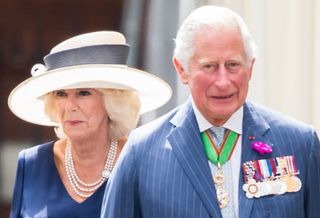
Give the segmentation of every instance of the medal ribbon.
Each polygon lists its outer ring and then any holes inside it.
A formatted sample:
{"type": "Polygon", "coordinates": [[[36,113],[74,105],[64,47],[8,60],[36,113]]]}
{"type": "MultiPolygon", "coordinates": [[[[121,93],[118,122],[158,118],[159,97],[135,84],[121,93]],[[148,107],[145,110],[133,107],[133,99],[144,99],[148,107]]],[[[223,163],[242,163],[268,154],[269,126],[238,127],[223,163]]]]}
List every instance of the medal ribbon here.
{"type": "Polygon", "coordinates": [[[261,182],[265,180],[272,179],[276,177],[281,177],[285,175],[292,175],[299,174],[299,172],[296,167],[295,161],[294,160],[294,156],[281,156],[283,157],[278,157],[274,158],[257,160],[252,161],[248,161],[242,164],[243,174],[244,172],[244,178],[245,182],[253,178],[254,179],[261,182]]]}
{"type": "Polygon", "coordinates": [[[201,133],[201,137],[203,142],[205,151],[208,158],[213,164],[218,165],[219,162],[222,165],[228,161],[231,157],[239,136],[240,135],[232,131],[228,130],[227,131],[222,143],[220,149],[216,146],[208,130],[207,130],[201,133]]]}

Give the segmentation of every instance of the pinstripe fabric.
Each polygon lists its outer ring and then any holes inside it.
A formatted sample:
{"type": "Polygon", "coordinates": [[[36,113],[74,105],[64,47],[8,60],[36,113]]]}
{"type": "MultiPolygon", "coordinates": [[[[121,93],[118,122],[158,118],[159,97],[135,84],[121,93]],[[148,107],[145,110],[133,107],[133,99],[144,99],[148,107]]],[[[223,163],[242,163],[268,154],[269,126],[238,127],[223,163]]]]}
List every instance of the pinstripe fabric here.
{"type": "MultiPolygon", "coordinates": [[[[239,191],[240,215],[241,218],[251,217],[258,218],[272,217],[301,218],[305,217],[314,218],[319,218],[318,212],[320,196],[320,146],[318,137],[314,129],[307,125],[280,114],[267,108],[250,103],[246,103],[244,110],[243,134],[242,143],[242,163],[249,160],[254,160],[270,158],[289,155],[294,155],[297,168],[300,172],[299,177],[302,182],[302,187],[300,191],[276,196],[267,196],[256,199],[248,199],[243,191],[239,191]],[[254,136],[256,141],[262,141],[272,146],[273,150],[271,154],[265,155],[260,155],[252,150],[250,146],[252,142],[249,140],[249,136],[254,136]]],[[[239,190],[242,190],[243,180],[243,173],[240,176],[239,190]]]]}
{"type": "MultiPolygon", "coordinates": [[[[190,101],[189,99],[186,104],[151,123],[134,130],[130,136],[126,145],[108,182],[103,203],[101,217],[116,218],[144,217],[149,218],[187,218],[192,217],[197,218],[208,217],[221,218],[221,213],[218,205],[210,171],[200,138],[199,131],[190,101]]],[[[320,147],[318,139],[313,129],[307,126],[279,115],[264,108],[249,103],[244,106],[244,130],[242,150],[242,161],[288,155],[295,155],[297,167],[300,171],[300,176],[303,186],[300,192],[290,193],[279,196],[269,196],[258,199],[247,199],[242,189],[243,175],[240,176],[239,188],[240,218],[250,217],[254,218],[261,217],[316,217],[316,209],[320,194],[319,187],[320,147]],[[250,149],[249,135],[253,135],[258,139],[273,145],[273,151],[271,155],[259,156],[250,149]]]]}

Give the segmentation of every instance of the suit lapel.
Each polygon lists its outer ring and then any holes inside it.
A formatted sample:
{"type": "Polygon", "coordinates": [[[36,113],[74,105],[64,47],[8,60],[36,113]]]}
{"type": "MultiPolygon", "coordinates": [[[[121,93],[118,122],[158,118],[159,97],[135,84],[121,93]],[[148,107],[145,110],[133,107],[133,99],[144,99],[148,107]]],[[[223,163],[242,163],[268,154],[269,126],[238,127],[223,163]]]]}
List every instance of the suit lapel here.
{"type": "MultiPolygon", "coordinates": [[[[257,112],[252,104],[247,103],[244,105],[243,128],[242,143],[241,164],[247,161],[261,159],[261,156],[256,152],[251,149],[251,143],[254,142],[250,139],[253,135],[256,140],[260,140],[263,136],[270,128],[265,119],[260,116],[257,112]]],[[[244,178],[243,173],[241,168],[239,186],[239,217],[244,218],[250,217],[250,216],[255,198],[249,199],[247,198],[244,191],[242,189],[244,182],[244,178]]]]}
{"type": "Polygon", "coordinates": [[[167,137],[172,147],[172,149],[185,173],[189,179],[195,190],[212,217],[221,217],[221,213],[218,204],[214,185],[212,179],[210,169],[207,160],[200,137],[200,133],[194,113],[190,101],[188,101],[177,113],[171,121],[176,127],[174,131],[167,137]]]}
{"type": "MultiPolygon", "coordinates": [[[[185,173],[205,206],[212,217],[222,217],[216,196],[216,191],[212,179],[210,170],[199,133],[200,132],[190,101],[184,104],[170,122],[176,127],[168,137],[168,139],[172,147],[172,149],[185,173]]],[[[261,159],[261,156],[250,148],[253,141],[249,139],[249,136],[253,136],[259,141],[269,129],[270,127],[264,118],[256,111],[254,106],[249,103],[244,104],[243,128],[242,143],[241,164],[246,161],[251,160],[256,160],[261,159]]],[[[239,217],[244,218],[250,217],[250,216],[255,199],[248,199],[242,189],[244,182],[243,174],[241,169],[240,175],[239,188],[239,217]]]]}

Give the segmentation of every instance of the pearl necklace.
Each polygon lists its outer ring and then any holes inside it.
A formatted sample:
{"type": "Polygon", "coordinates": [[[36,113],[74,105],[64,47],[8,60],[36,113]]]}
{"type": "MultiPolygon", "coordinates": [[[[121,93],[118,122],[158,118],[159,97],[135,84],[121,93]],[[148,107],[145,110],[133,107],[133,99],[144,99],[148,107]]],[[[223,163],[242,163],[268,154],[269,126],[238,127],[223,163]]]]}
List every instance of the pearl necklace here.
{"type": "Polygon", "coordinates": [[[117,150],[118,145],[117,140],[112,139],[110,149],[109,149],[107,158],[101,177],[96,181],[92,183],[86,183],[81,180],[77,174],[75,169],[74,167],[74,163],[71,152],[71,143],[68,139],[67,142],[65,152],[65,163],[64,161],[66,172],[67,172],[67,176],[72,188],[77,195],[83,198],[87,198],[91,196],[109,177],[113,168],[114,161],[116,156],[117,150]]]}

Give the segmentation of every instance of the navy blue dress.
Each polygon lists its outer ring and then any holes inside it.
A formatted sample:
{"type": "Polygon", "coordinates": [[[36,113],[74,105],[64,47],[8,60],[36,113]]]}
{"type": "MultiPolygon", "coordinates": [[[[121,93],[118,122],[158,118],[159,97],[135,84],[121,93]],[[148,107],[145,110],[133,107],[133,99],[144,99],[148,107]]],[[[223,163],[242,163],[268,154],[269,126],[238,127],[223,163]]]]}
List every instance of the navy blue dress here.
{"type": "Polygon", "coordinates": [[[64,218],[95,218],[100,217],[100,213],[103,196],[106,182],[91,196],[81,203],[79,203],[72,199],[66,190],[61,180],[54,162],[53,147],[53,141],[45,144],[40,145],[24,150],[19,153],[18,166],[13,196],[10,218],[23,217],[46,217],[51,218],[55,217],[64,218]]]}

